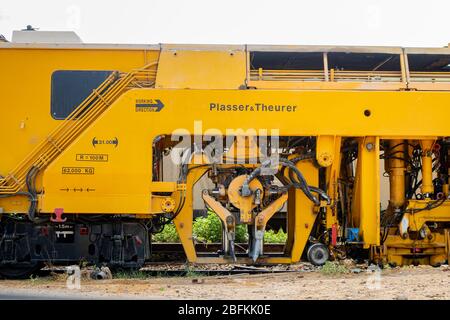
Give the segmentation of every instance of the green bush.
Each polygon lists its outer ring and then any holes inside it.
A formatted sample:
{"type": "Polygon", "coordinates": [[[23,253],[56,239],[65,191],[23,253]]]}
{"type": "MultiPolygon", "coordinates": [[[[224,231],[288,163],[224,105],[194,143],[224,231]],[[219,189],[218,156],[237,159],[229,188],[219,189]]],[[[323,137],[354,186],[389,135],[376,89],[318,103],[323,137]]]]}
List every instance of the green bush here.
{"type": "MultiPolygon", "coordinates": [[[[195,220],[193,226],[193,233],[196,238],[200,241],[206,242],[208,243],[221,242],[222,238],[222,223],[218,216],[212,211],[208,211],[207,216],[205,217],[200,217],[195,220]]],[[[235,242],[241,243],[246,242],[248,238],[246,225],[237,225],[236,228],[235,242]]]]}
{"type": "Polygon", "coordinates": [[[220,242],[222,238],[222,224],[220,220],[217,215],[212,212],[208,211],[207,217],[199,217],[195,219],[193,226],[193,233],[194,237],[200,241],[209,243],[220,242]]]}
{"type": "Polygon", "coordinates": [[[238,243],[247,243],[248,241],[248,236],[247,225],[237,225],[236,228],[235,242],[238,243]]]}
{"type": "Polygon", "coordinates": [[[276,232],[273,230],[267,230],[264,235],[264,242],[267,243],[285,243],[287,238],[287,233],[286,233],[281,229],[280,228],[278,232],[276,232]]]}
{"type": "MultiPolygon", "coordinates": [[[[196,218],[193,224],[193,236],[199,241],[209,243],[217,243],[222,241],[222,223],[218,216],[212,211],[209,210],[206,217],[200,217],[196,218]]],[[[170,223],[164,227],[163,231],[152,236],[153,242],[179,242],[179,238],[173,223],[170,223]]],[[[277,232],[271,230],[265,231],[264,240],[267,243],[285,243],[287,236],[281,229],[277,232]]],[[[246,243],[248,239],[247,225],[237,225],[236,228],[235,243],[246,243]]]]}
{"type": "Polygon", "coordinates": [[[338,263],[340,262],[334,261],[326,261],[325,263],[320,270],[321,273],[329,275],[340,274],[349,272],[349,269],[345,266],[338,263]]]}
{"type": "Polygon", "coordinates": [[[152,241],[155,242],[178,242],[180,241],[176,229],[175,225],[172,223],[165,225],[163,230],[159,233],[157,233],[152,235],[152,241]]]}

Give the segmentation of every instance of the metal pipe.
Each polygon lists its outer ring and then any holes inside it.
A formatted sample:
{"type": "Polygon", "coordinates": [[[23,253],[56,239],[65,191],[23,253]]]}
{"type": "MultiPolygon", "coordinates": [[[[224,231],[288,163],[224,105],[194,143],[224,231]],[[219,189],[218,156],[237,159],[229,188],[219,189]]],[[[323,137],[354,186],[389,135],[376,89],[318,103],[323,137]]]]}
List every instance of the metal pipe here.
{"type": "Polygon", "coordinates": [[[434,144],[434,140],[421,140],[420,142],[422,149],[422,193],[426,198],[430,198],[431,195],[434,191],[432,174],[432,149],[434,144]]]}
{"type": "Polygon", "coordinates": [[[390,147],[388,157],[389,172],[390,192],[390,206],[394,209],[399,209],[404,205],[405,201],[405,161],[401,159],[404,155],[405,145],[403,140],[397,139],[389,142],[390,147]]]}

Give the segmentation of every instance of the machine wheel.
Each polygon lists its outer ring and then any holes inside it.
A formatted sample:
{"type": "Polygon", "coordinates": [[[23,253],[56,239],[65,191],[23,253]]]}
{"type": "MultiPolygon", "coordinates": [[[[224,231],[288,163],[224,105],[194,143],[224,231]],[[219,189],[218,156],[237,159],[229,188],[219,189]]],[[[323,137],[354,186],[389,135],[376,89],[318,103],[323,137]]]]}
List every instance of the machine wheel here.
{"type": "Polygon", "coordinates": [[[33,274],[38,271],[42,268],[42,264],[37,262],[36,263],[32,263],[27,265],[6,265],[0,266],[0,276],[4,278],[11,279],[24,279],[28,278],[33,274]]]}
{"type": "Polygon", "coordinates": [[[316,266],[321,266],[325,264],[325,263],[329,258],[329,253],[328,249],[324,244],[320,243],[313,243],[309,248],[307,253],[307,257],[309,262],[316,266]]]}

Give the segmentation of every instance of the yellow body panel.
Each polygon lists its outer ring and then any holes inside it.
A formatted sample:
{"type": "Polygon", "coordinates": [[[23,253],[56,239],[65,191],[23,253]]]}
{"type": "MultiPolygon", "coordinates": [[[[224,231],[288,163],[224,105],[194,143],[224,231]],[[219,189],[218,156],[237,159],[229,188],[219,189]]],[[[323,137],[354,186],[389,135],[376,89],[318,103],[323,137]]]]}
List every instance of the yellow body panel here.
{"type": "MultiPolygon", "coordinates": [[[[300,190],[291,190],[290,201],[288,198],[288,211],[287,215],[288,227],[288,239],[287,239],[285,251],[290,254],[291,262],[298,262],[301,257],[317,217],[317,213],[314,206],[300,190]]],[[[306,174],[305,178],[311,185],[316,186],[318,185],[318,171],[312,162],[302,162],[296,166],[306,174]]]]}
{"type": "MultiPolygon", "coordinates": [[[[53,119],[50,110],[51,77],[53,72],[60,70],[115,70],[126,71],[143,66],[148,62],[158,59],[159,51],[154,50],[110,49],[44,49],[0,48],[0,86],[2,94],[1,112],[2,126],[1,124],[0,144],[5,151],[0,158],[0,175],[6,175],[42,141],[62,121],[53,119]]],[[[28,206],[27,199],[23,197],[14,197],[7,200],[0,199],[0,207],[4,208],[4,212],[25,212],[28,206]]],[[[39,189],[42,187],[38,178],[37,183],[39,189]]]]}
{"type": "Polygon", "coordinates": [[[171,88],[194,89],[226,89],[231,88],[235,89],[245,85],[246,71],[246,52],[237,50],[211,51],[201,51],[177,50],[162,50],[159,62],[160,66],[158,73],[156,84],[156,88],[171,88]]]}
{"type": "Polygon", "coordinates": [[[50,113],[51,76],[54,71],[61,70],[118,70],[126,72],[144,65],[148,62],[158,59],[159,51],[129,50],[72,50],[66,49],[62,50],[14,49],[0,49],[0,86],[2,94],[2,107],[1,111],[2,125],[2,133],[0,137],[0,146],[9,151],[0,157],[0,172],[6,174],[32,150],[60,121],[53,119],[50,113]]]}
{"type": "MultiPolygon", "coordinates": [[[[173,219],[189,262],[224,262],[222,258],[206,258],[197,256],[192,235],[192,225],[194,186],[208,170],[204,167],[192,171],[185,182],[168,179],[156,180],[153,173],[155,142],[161,136],[170,136],[182,128],[198,137],[214,130],[231,137],[227,130],[266,130],[281,137],[312,137],[317,138],[316,163],[309,161],[296,164],[312,187],[319,187],[319,173],[323,173],[324,187],[330,197],[330,204],[314,205],[298,188],[283,194],[279,204],[287,199],[288,238],[283,257],[261,257],[260,261],[270,263],[288,263],[298,261],[304,252],[320,209],[322,224],[326,230],[339,229],[338,208],[344,142],[351,139],[359,143],[355,181],[345,181],[354,186],[351,210],[353,227],[359,227],[359,245],[364,248],[377,248],[383,258],[399,264],[414,260],[409,254],[417,242],[390,233],[383,243],[380,238],[380,148],[385,140],[431,142],[450,136],[449,81],[450,75],[444,72],[439,83],[410,81],[410,75],[402,49],[387,52],[400,54],[400,68],[382,79],[370,80],[384,75],[375,70],[363,71],[333,70],[325,64],[323,70],[272,71],[253,68],[249,48],[242,46],[197,47],[193,46],[164,46],[152,49],[135,47],[48,47],[0,45],[0,87],[2,91],[0,145],[3,150],[0,157],[0,174],[5,177],[42,141],[63,121],[53,119],[50,113],[51,75],[58,70],[117,70],[124,73],[154,62],[155,81],[143,89],[137,76],[100,114],[95,116],[86,128],[37,175],[38,213],[48,215],[61,208],[65,214],[114,214],[133,215],[139,219],[146,219],[182,207],[173,219]],[[156,112],[139,105],[143,100],[162,105],[156,112]],[[322,81],[303,81],[309,72],[322,81]],[[180,207],[181,195],[186,195],[187,203],[180,207]]],[[[432,233],[432,237],[419,245],[430,252],[424,259],[428,263],[443,261],[448,254],[448,228],[444,233],[432,233]]],[[[0,213],[26,213],[29,206],[28,198],[22,194],[7,198],[0,198],[0,213]]],[[[437,210],[415,215],[422,226],[426,222],[450,222],[450,215],[447,202],[437,210]]],[[[433,194],[431,149],[422,170],[426,173],[424,193],[433,194]]],[[[270,218],[280,207],[268,204],[266,208],[277,208],[266,215],[270,218]]],[[[252,222],[252,211],[244,222],[252,222]]],[[[400,175],[397,185],[404,181],[404,176],[400,175]]],[[[421,203],[408,201],[421,209],[421,203]]],[[[405,192],[397,188],[396,196],[405,192]]],[[[412,232],[419,228],[409,226],[412,232]]],[[[366,52],[378,52],[373,48],[366,52]]]]}
{"type": "MultiPolygon", "coordinates": [[[[341,136],[416,137],[435,135],[445,136],[449,134],[446,117],[449,112],[445,102],[446,94],[437,92],[403,92],[399,93],[387,92],[327,92],[212,90],[172,90],[134,89],[122,96],[55,161],[46,170],[43,178],[45,190],[40,209],[44,212],[52,212],[55,208],[64,207],[66,212],[79,213],[150,213],[151,153],[151,145],[155,137],[161,134],[170,134],[181,127],[194,132],[194,121],[203,119],[203,130],[215,128],[225,133],[232,123],[234,128],[246,129],[250,128],[279,129],[280,136],[289,135],[316,135],[323,134],[341,136]],[[265,111],[232,112],[210,110],[210,103],[219,103],[254,106],[254,103],[297,106],[296,111],[275,112],[265,111]],[[164,108],[159,112],[135,112],[135,104],[137,99],[160,99],[164,104],[164,108]],[[419,128],[410,126],[408,121],[397,124],[394,119],[396,114],[413,119],[433,120],[433,128],[419,128]],[[109,162],[80,163],[76,160],[77,154],[94,153],[108,154],[109,162]],[[94,169],[95,174],[62,174],[63,168],[87,167],[94,169]],[[106,140],[118,138],[119,142],[117,147],[108,144],[93,146],[93,137],[106,140]],[[435,105],[438,113],[443,116],[437,118],[422,109],[422,104],[435,105]],[[91,193],[80,193],[69,191],[77,188],[96,189],[91,193]],[[323,106],[322,118],[317,117],[317,105],[323,106]],[[371,109],[372,115],[368,118],[364,114],[364,109],[371,109]],[[396,108],[386,106],[386,101],[391,102],[396,108]],[[384,125],[379,126],[382,118],[384,125]]],[[[372,184],[364,188],[376,188],[372,184]]]]}

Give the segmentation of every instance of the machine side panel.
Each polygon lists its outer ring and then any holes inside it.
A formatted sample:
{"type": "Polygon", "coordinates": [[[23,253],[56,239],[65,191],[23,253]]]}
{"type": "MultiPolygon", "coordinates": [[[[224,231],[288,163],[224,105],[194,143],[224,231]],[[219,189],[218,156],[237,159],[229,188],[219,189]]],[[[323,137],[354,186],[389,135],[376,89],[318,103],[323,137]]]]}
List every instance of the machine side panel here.
{"type": "Polygon", "coordinates": [[[156,88],[196,89],[237,89],[243,85],[245,88],[246,70],[246,55],[244,51],[240,50],[212,51],[189,51],[163,50],[161,54],[156,82],[156,88]]]}
{"type": "Polygon", "coordinates": [[[40,203],[42,212],[52,212],[56,208],[64,208],[66,212],[81,213],[150,213],[150,201],[152,157],[152,143],[155,137],[162,134],[171,134],[179,129],[185,129],[195,135],[214,128],[226,134],[228,129],[269,129],[278,129],[280,136],[330,135],[358,137],[371,136],[383,138],[400,137],[414,138],[450,135],[447,120],[450,115],[446,102],[448,94],[440,92],[379,92],[295,91],[187,90],[134,89],[122,96],[58,158],[46,170],[44,176],[44,194],[40,203]],[[153,107],[146,111],[137,105],[144,100],[152,102],[159,100],[162,105],[156,112],[153,107]],[[109,161],[79,161],[80,155],[107,155],[109,161]],[[424,126],[417,127],[409,125],[420,118],[424,126]],[[396,121],[400,117],[404,118],[403,122],[396,121]]]}

